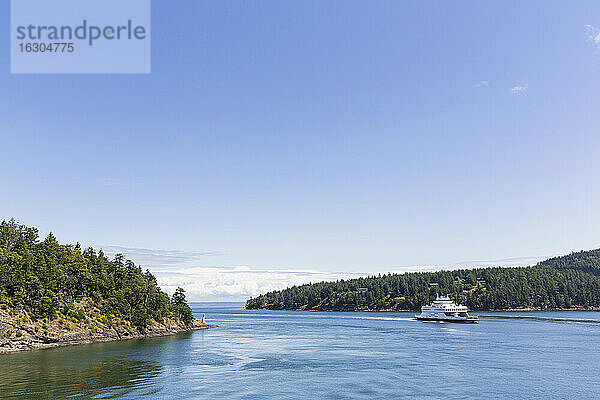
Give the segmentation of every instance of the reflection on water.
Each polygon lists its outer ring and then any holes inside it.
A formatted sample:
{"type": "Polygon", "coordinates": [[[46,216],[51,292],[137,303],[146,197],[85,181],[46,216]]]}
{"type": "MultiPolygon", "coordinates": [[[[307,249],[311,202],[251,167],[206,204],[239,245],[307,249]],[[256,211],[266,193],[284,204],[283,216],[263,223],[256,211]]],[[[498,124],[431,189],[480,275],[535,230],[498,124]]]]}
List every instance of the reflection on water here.
{"type": "Polygon", "coordinates": [[[600,367],[600,312],[568,312],[480,313],[480,324],[426,323],[414,320],[413,313],[327,313],[244,310],[242,304],[213,304],[193,304],[195,315],[206,314],[219,328],[168,337],[126,341],[20,353],[0,356],[0,399],[114,398],[125,399],[292,399],[305,397],[322,399],[423,398],[592,398],[600,392],[600,381],[596,372],[600,367]]]}
{"type": "Polygon", "coordinates": [[[115,343],[103,343],[12,354],[2,356],[0,374],[0,398],[5,399],[29,398],[34,399],[52,399],[68,397],[81,398],[118,398],[134,390],[140,395],[157,393],[157,388],[153,387],[153,381],[160,374],[162,367],[154,357],[147,357],[143,355],[156,354],[163,350],[169,341],[180,340],[189,334],[171,337],[132,340],[115,343]]]}

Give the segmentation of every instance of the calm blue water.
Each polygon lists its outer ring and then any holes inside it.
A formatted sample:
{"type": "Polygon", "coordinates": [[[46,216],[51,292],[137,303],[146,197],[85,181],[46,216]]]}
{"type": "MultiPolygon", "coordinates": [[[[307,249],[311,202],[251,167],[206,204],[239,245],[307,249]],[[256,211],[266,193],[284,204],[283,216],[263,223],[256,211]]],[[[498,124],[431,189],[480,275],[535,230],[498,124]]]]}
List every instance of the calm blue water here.
{"type": "Polygon", "coordinates": [[[143,396],[152,399],[307,399],[440,398],[465,399],[476,398],[514,399],[541,398],[571,399],[600,398],[600,312],[555,312],[477,313],[481,316],[494,315],[502,318],[483,318],[478,325],[428,323],[411,320],[411,313],[323,313],[244,310],[241,303],[197,303],[192,305],[197,316],[206,313],[208,321],[219,324],[220,328],[163,338],[145,339],[14,354],[0,356],[0,399],[109,398],[137,399],[143,396]]]}

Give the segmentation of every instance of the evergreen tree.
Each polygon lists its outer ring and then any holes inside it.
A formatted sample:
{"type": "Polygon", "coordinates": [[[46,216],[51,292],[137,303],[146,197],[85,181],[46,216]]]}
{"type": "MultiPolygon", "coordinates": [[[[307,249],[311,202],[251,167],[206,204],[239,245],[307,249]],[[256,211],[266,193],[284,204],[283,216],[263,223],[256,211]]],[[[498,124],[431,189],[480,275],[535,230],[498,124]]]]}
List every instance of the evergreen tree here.
{"type": "Polygon", "coordinates": [[[192,312],[186,302],[183,289],[179,288],[172,299],[158,287],[156,279],[149,271],[144,271],[122,255],[118,254],[110,261],[102,251],[96,252],[90,248],[84,250],[78,245],[60,245],[51,232],[43,241],[39,241],[38,230],[10,221],[0,223],[0,304],[15,308],[22,308],[35,318],[53,318],[60,310],[63,314],[74,311],[74,303],[86,298],[91,301],[106,314],[114,314],[122,317],[141,329],[147,326],[154,320],[160,322],[172,312],[188,325],[193,321],[192,312]]]}
{"type": "Polygon", "coordinates": [[[185,295],[185,291],[182,287],[178,287],[175,292],[172,296],[171,301],[171,311],[181,320],[186,324],[190,324],[193,320],[192,310],[187,303],[185,295]]]}
{"type": "Polygon", "coordinates": [[[522,308],[554,309],[559,308],[600,308],[600,249],[579,252],[546,260],[533,267],[509,268],[492,268],[421,273],[390,274],[364,278],[309,284],[267,293],[248,300],[246,308],[336,310],[341,311],[365,309],[378,310],[418,310],[422,305],[430,303],[439,294],[449,294],[454,300],[475,310],[522,308]]]}

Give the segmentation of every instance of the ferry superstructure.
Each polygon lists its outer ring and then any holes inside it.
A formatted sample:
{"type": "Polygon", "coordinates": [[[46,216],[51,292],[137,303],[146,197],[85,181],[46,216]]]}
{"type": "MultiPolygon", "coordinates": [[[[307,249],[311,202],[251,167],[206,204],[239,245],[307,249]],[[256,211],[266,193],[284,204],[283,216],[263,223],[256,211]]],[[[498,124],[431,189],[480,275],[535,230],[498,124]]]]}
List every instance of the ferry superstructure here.
{"type": "Polygon", "coordinates": [[[459,305],[451,301],[451,299],[447,296],[438,296],[434,302],[430,306],[421,306],[421,314],[414,315],[416,319],[426,321],[462,322],[463,323],[478,323],[478,316],[469,316],[467,306],[459,305]]]}

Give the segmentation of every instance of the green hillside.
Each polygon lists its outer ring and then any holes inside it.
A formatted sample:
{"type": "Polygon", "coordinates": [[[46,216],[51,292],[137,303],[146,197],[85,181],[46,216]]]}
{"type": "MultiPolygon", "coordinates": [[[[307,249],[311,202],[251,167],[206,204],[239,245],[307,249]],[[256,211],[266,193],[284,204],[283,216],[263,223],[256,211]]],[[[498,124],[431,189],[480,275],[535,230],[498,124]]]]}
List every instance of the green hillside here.
{"type": "Polygon", "coordinates": [[[475,310],[533,308],[540,309],[594,309],[600,307],[600,250],[590,250],[550,259],[531,267],[505,268],[489,268],[419,273],[391,274],[373,277],[309,284],[272,292],[249,299],[246,306],[250,309],[328,310],[339,311],[372,310],[416,310],[434,300],[437,294],[449,294],[454,300],[475,310]]]}
{"type": "Polygon", "coordinates": [[[162,322],[168,319],[189,324],[193,321],[192,312],[186,301],[183,290],[179,289],[171,298],[158,287],[156,279],[149,271],[145,271],[119,254],[111,261],[101,251],[97,252],[90,248],[82,250],[79,245],[61,245],[51,233],[40,242],[37,229],[21,225],[12,220],[0,223],[0,308],[15,315],[22,314],[29,318],[50,321],[54,319],[78,321],[91,318],[85,310],[95,309],[103,321],[115,320],[141,329],[155,322],[162,322]]]}
{"type": "Polygon", "coordinates": [[[600,249],[593,250],[575,252],[565,256],[555,257],[541,262],[536,266],[563,270],[578,270],[600,276],[600,249]]]}

